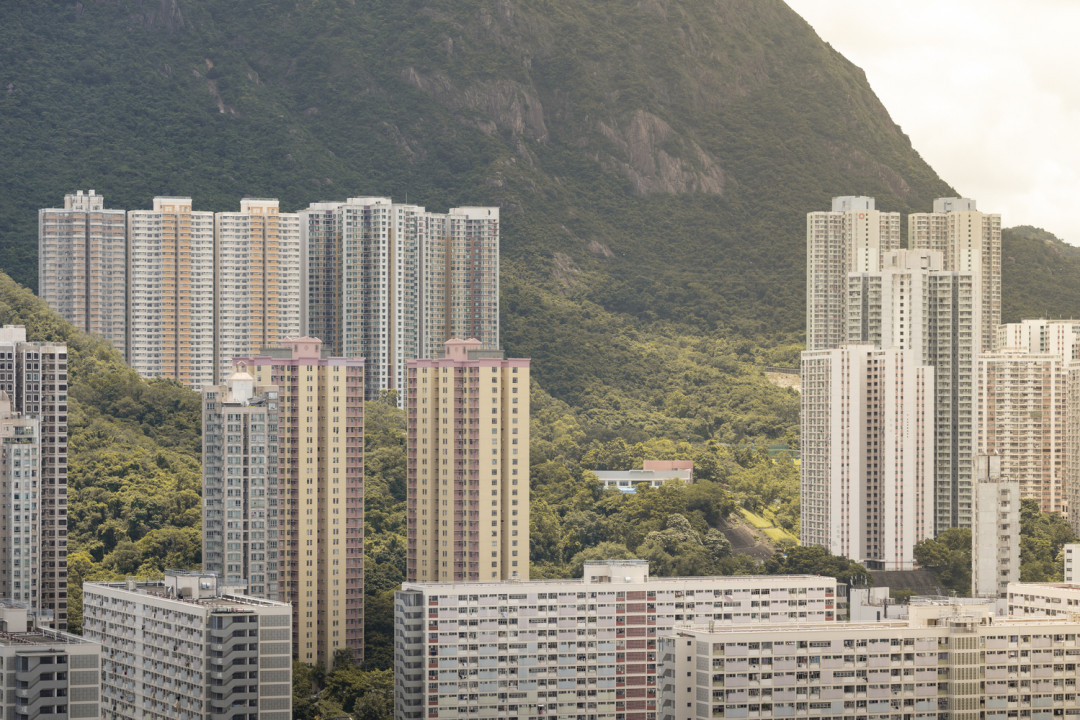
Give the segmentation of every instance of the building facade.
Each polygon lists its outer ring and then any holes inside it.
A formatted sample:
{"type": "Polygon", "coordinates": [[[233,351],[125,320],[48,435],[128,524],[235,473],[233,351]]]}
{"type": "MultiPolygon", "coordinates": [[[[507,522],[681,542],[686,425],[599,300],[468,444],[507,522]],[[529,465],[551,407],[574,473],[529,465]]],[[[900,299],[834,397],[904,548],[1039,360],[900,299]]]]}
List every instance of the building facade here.
{"type": "Polygon", "coordinates": [[[894,718],[898,720],[1006,720],[1020,717],[1047,720],[1080,715],[1075,669],[1066,657],[1080,655],[1080,625],[1065,618],[1042,620],[994,618],[988,606],[913,600],[908,621],[855,624],[681,630],[663,637],[658,653],[660,710],[656,716],[664,720],[700,720],[718,718],[894,718]]]}
{"type": "Polygon", "coordinates": [[[768,627],[810,622],[833,623],[836,615],[836,580],[814,576],[650,578],[645,560],[585,563],[584,579],[486,583],[405,583],[395,597],[395,719],[402,720],[425,718],[562,718],[646,720],[657,713],[658,640],[677,626],[697,624],[738,625],[763,622],[768,627]]]}
{"type": "Polygon", "coordinates": [[[364,360],[323,356],[319,339],[294,338],[243,361],[259,387],[277,386],[280,398],[277,438],[278,534],[279,598],[293,606],[293,645],[297,658],[304,662],[332,667],[336,650],[349,649],[358,663],[363,657],[364,493],[364,453],[363,442],[364,360]]]}
{"type": "Polygon", "coordinates": [[[447,340],[445,357],[438,360],[413,360],[408,363],[407,406],[408,458],[408,544],[407,577],[414,581],[490,581],[529,577],[529,359],[503,359],[501,352],[482,349],[480,340],[447,340]]]}
{"type": "Polygon", "coordinates": [[[244,198],[241,202],[239,212],[219,212],[215,214],[214,330],[216,359],[215,382],[223,384],[232,371],[234,358],[249,355],[284,339],[300,336],[301,275],[300,252],[300,219],[298,213],[280,213],[277,199],[244,198]]]}
{"type": "Polygon", "coordinates": [[[193,211],[191,197],[155,197],[152,210],[135,210],[128,213],[128,248],[127,361],[142,377],[170,377],[194,389],[212,384],[214,376],[214,216],[213,212],[193,211]]]}
{"type": "MultiPolygon", "coordinates": [[[[40,541],[38,545],[38,623],[62,630],[67,629],[67,483],[68,465],[67,346],[62,344],[26,341],[25,327],[5,325],[0,331],[0,389],[10,399],[12,412],[36,419],[39,429],[37,506],[30,511],[36,512],[40,541]]],[[[23,518],[28,509],[23,505],[23,518]]]]}
{"type": "Polygon", "coordinates": [[[801,476],[801,539],[803,544],[821,546],[833,554],[850,558],[873,569],[904,570],[913,568],[915,543],[933,535],[934,459],[933,425],[934,369],[922,364],[914,350],[893,347],[883,350],[868,344],[850,344],[834,350],[809,351],[802,353],[801,476]]]}
{"type": "Polygon", "coordinates": [[[831,211],[810,212],[807,217],[807,294],[806,347],[808,351],[837,348],[846,341],[845,330],[847,275],[851,272],[877,272],[885,253],[900,248],[900,213],[876,211],[874,198],[845,196],[833,198],[831,211]]]}
{"type": "Polygon", "coordinates": [[[85,193],[80,190],[65,196],[63,208],[39,209],[38,280],[38,295],[48,303],[52,309],[81,330],[103,337],[122,353],[126,353],[126,214],[124,210],[104,209],[104,198],[91,190],[85,193]]]}
{"type": "Polygon", "coordinates": [[[1006,597],[1009,584],[1018,582],[1020,577],[1020,486],[1014,479],[1004,474],[1001,455],[979,455],[976,460],[975,499],[975,515],[972,527],[972,597],[996,598],[1006,597]]]}
{"type": "Polygon", "coordinates": [[[256,386],[254,378],[238,367],[225,385],[204,388],[202,393],[203,529],[202,558],[204,571],[218,574],[228,586],[245,588],[242,594],[275,600],[279,598],[279,513],[282,501],[279,495],[279,421],[280,399],[277,386],[256,386]]]}
{"type": "Polygon", "coordinates": [[[105,718],[100,700],[100,679],[101,646],[81,637],[49,629],[29,627],[26,607],[4,601],[0,607],[0,666],[4,667],[0,708],[3,717],[18,720],[31,720],[37,718],[105,718]]]}
{"type": "Polygon", "coordinates": [[[940,252],[900,250],[885,254],[880,272],[851,273],[847,280],[847,342],[872,342],[876,347],[912,349],[921,363],[934,369],[935,384],[933,397],[935,470],[934,513],[935,519],[934,536],[952,527],[970,527],[972,516],[972,467],[975,444],[975,368],[982,323],[976,292],[979,281],[974,273],[944,270],[940,252]]]}
{"type": "Polygon", "coordinates": [[[940,252],[944,259],[944,270],[973,274],[977,281],[975,289],[982,322],[975,346],[978,352],[988,352],[994,349],[996,330],[1001,321],[1001,215],[978,212],[974,200],[966,198],[939,198],[934,201],[932,213],[915,213],[908,216],[908,247],[913,250],[928,250],[940,252]]]}
{"type": "Polygon", "coordinates": [[[478,337],[489,350],[499,346],[499,208],[453,208],[446,214],[428,212],[421,206],[395,203],[386,197],[355,197],[342,202],[314,203],[300,214],[303,264],[302,323],[305,333],[323,339],[333,353],[366,359],[366,388],[370,399],[385,390],[404,390],[407,360],[440,355],[443,343],[452,337],[478,337]]]}
{"type": "Polygon", "coordinates": [[[1041,510],[1067,516],[1066,477],[1068,363],[1058,354],[1007,348],[996,352],[979,355],[977,364],[977,452],[999,455],[1003,474],[1018,483],[1021,497],[1038,500],[1041,510]]]}
{"type": "Polygon", "coordinates": [[[292,688],[290,629],[291,614],[287,604],[226,593],[213,574],[169,571],[162,582],[85,583],[83,587],[83,630],[86,638],[102,645],[101,702],[106,717],[119,720],[291,720],[292,688]]]}
{"type": "Polygon", "coordinates": [[[0,597],[26,606],[35,618],[41,615],[40,586],[42,541],[40,507],[40,447],[41,443],[40,422],[36,417],[26,416],[13,410],[11,401],[6,392],[0,389],[0,486],[2,490],[0,509],[0,597]]]}

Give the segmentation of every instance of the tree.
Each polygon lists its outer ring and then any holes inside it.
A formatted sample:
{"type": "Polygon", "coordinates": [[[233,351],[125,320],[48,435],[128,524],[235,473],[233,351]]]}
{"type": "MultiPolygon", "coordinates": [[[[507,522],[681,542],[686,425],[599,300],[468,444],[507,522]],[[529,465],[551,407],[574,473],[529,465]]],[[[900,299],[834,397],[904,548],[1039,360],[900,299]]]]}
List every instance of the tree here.
{"type": "Polygon", "coordinates": [[[847,558],[832,555],[823,548],[815,546],[795,546],[779,551],[765,561],[764,568],[766,574],[813,574],[833,577],[839,582],[852,586],[863,585],[871,585],[873,581],[871,576],[864,566],[847,558]]]}
{"type": "Polygon", "coordinates": [[[913,551],[916,562],[921,566],[931,569],[942,586],[962,596],[969,596],[971,592],[971,567],[972,553],[970,528],[950,528],[934,539],[928,538],[916,544],[913,551]]]}

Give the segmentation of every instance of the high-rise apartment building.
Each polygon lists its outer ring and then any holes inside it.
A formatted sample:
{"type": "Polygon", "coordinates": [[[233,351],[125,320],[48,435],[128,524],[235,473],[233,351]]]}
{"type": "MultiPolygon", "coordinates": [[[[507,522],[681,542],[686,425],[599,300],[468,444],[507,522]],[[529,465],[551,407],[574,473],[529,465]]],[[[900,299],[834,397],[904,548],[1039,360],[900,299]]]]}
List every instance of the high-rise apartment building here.
{"type": "Polygon", "coordinates": [[[807,215],[807,297],[806,350],[834,349],[846,341],[845,325],[847,274],[851,272],[877,272],[885,253],[900,248],[900,213],[876,211],[873,197],[833,197],[831,211],[812,212],[807,215]]]}
{"type": "Polygon", "coordinates": [[[310,338],[286,339],[279,348],[264,349],[260,355],[242,360],[258,386],[277,386],[280,403],[277,429],[278,457],[278,530],[279,598],[292,604],[294,652],[300,661],[332,667],[337,650],[348,648],[359,662],[363,655],[364,491],[363,481],[364,465],[363,442],[364,360],[323,356],[320,340],[310,338]]]}
{"type": "Polygon", "coordinates": [[[1037,500],[1043,510],[1065,515],[1067,510],[1066,477],[1068,363],[1058,354],[1008,348],[1001,351],[979,355],[977,367],[977,452],[999,456],[1003,474],[1017,483],[1021,497],[1037,500]]]}
{"type": "Polygon", "coordinates": [[[928,250],[940,252],[944,259],[944,270],[973,274],[976,279],[976,298],[982,320],[981,330],[976,343],[976,351],[989,353],[994,347],[996,329],[1001,320],[1001,215],[978,212],[974,200],[966,198],[939,198],[934,201],[932,213],[912,213],[908,219],[909,248],[913,250],[928,250]]]}
{"type": "Polygon", "coordinates": [[[1020,488],[1016,482],[1002,473],[1002,456],[981,454],[976,458],[975,491],[975,514],[972,526],[972,596],[989,598],[1006,597],[1009,584],[1020,581],[1020,488]]]}
{"type": "Polygon", "coordinates": [[[454,207],[446,214],[429,212],[420,206],[394,203],[387,197],[355,197],[342,202],[315,203],[300,213],[303,265],[302,328],[309,335],[321,338],[335,354],[366,359],[366,388],[370,398],[387,389],[403,390],[405,381],[405,362],[416,357],[436,357],[445,341],[452,337],[478,337],[487,349],[499,347],[499,208],[454,207]]]}
{"type": "MultiPolygon", "coordinates": [[[[39,428],[37,506],[27,507],[20,497],[21,513],[24,518],[27,511],[38,514],[39,543],[37,552],[40,571],[38,578],[38,623],[64,630],[67,625],[67,459],[68,439],[67,416],[67,345],[41,342],[27,342],[25,328],[18,326],[4,326],[0,331],[0,389],[11,400],[11,411],[36,420],[39,428]]],[[[12,507],[7,512],[18,514],[12,507]]],[[[27,542],[22,542],[25,554],[27,542]]]]}
{"type": "Polygon", "coordinates": [[[34,417],[25,416],[13,410],[11,401],[6,392],[0,389],[0,486],[2,490],[0,514],[0,597],[26,606],[35,617],[40,613],[39,599],[40,553],[41,549],[40,484],[40,421],[34,417]]]}
{"type": "Polygon", "coordinates": [[[297,213],[280,213],[278,200],[247,198],[241,200],[240,212],[219,212],[215,214],[214,323],[216,357],[215,382],[222,384],[231,373],[234,358],[251,354],[282,339],[300,336],[300,293],[301,275],[300,252],[300,219],[297,213]]]}
{"type": "Polygon", "coordinates": [[[1067,361],[1080,359],[1080,320],[1056,320],[1040,318],[1036,319],[1025,319],[1020,322],[997,325],[995,349],[1020,351],[1032,354],[1053,354],[1067,361]]]}
{"type": "Polygon", "coordinates": [[[190,387],[200,388],[213,382],[214,370],[214,216],[212,212],[193,211],[191,197],[155,197],[152,210],[137,210],[128,212],[128,363],[143,376],[172,378],[190,387]]]}
{"type": "Polygon", "coordinates": [[[807,351],[802,354],[801,477],[801,537],[803,544],[821,546],[833,554],[850,558],[873,569],[904,570],[913,568],[915,543],[933,535],[934,446],[933,432],[934,369],[923,364],[919,355],[911,349],[879,349],[870,344],[850,344],[834,350],[807,351]]]}
{"type": "Polygon", "coordinates": [[[126,215],[124,210],[104,209],[104,198],[90,189],[86,194],[81,190],[65,196],[63,208],[39,209],[38,293],[58,314],[81,330],[104,337],[123,354],[126,350],[126,215]]]}
{"type": "Polygon", "coordinates": [[[934,368],[934,393],[933,398],[935,459],[934,536],[951,527],[970,527],[972,508],[972,467],[975,444],[975,370],[982,319],[976,293],[977,273],[944,270],[940,252],[901,250],[884,254],[881,271],[850,274],[847,279],[847,342],[869,342],[880,348],[913,349],[920,363],[934,368]]]}
{"type": "Polygon", "coordinates": [[[229,593],[214,574],[167,571],[163,581],[83,584],[83,629],[85,637],[102,646],[101,672],[94,675],[100,678],[103,715],[111,720],[291,720],[292,712],[290,609],[287,604],[229,593]]]}
{"type": "Polygon", "coordinates": [[[279,512],[281,505],[278,482],[279,460],[279,392],[276,386],[256,386],[254,378],[239,366],[224,385],[204,388],[202,393],[203,481],[203,537],[202,550],[203,570],[218,574],[229,587],[245,587],[244,595],[277,600],[279,596],[279,512]]]}
{"type": "Polygon", "coordinates": [[[407,576],[411,581],[432,582],[490,581],[529,577],[529,359],[503,359],[500,351],[484,350],[479,339],[446,341],[444,358],[411,360],[408,364],[407,402],[408,454],[408,543],[407,576]]]}
{"type": "Polygon", "coordinates": [[[586,562],[583,578],[513,582],[405,583],[395,597],[395,720],[430,718],[565,718],[647,720],[657,713],[658,640],[678,627],[696,625],[733,626],[762,625],[767,631],[798,623],[836,623],[837,588],[835,578],[814,576],[652,578],[645,560],[586,562]]]}

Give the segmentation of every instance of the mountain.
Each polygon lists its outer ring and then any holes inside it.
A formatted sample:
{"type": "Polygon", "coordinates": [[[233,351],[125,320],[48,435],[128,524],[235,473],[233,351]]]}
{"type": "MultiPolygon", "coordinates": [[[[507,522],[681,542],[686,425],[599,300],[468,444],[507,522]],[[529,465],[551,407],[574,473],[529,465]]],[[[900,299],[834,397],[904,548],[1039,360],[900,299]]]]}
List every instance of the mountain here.
{"type": "Polygon", "coordinates": [[[359,0],[104,0],[73,3],[8,3],[0,11],[0,152],[10,170],[0,178],[0,265],[22,284],[35,287],[35,209],[57,205],[72,188],[95,188],[111,207],[146,208],[155,194],[191,195],[200,209],[233,209],[243,195],[278,197],[289,211],[312,201],[381,193],[441,210],[457,204],[497,204],[503,208],[504,343],[511,354],[533,356],[541,383],[576,406],[587,402],[591,386],[625,384],[636,355],[614,332],[644,331],[657,338],[708,337],[745,346],[744,359],[761,360],[758,348],[792,346],[803,336],[804,215],[838,194],[873,194],[889,210],[927,209],[935,196],[952,192],[914,150],[870,89],[862,72],[820,40],[806,23],[779,0],[605,0],[573,4],[511,0],[367,2],[359,0]]]}
{"type": "MultiPolygon", "coordinates": [[[[767,386],[754,365],[794,363],[802,339],[806,211],[826,207],[833,194],[868,194],[886,210],[926,210],[935,196],[954,193],[916,153],[868,86],[863,72],[821,41],[807,24],[779,0],[604,0],[574,4],[512,0],[258,0],[101,0],[75,3],[5,3],[0,10],[0,152],[8,171],[0,175],[0,267],[25,286],[36,286],[36,208],[58,205],[73,188],[95,188],[111,207],[146,208],[155,194],[191,195],[199,209],[235,209],[242,195],[279,197],[285,210],[351,195],[384,194],[440,210],[459,204],[497,204],[503,216],[503,341],[509,354],[534,358],[534,373],[545,390],[585,411],[596,432],[720,439],[781,438],[796,425],[793,395],[767,386]]],[[[1016,274],[1034,281],[1055,270],[1037,255],[1014,252],[1016,274]]],[[[1033,281],[1033,296],[1013,304],[1006,284],[1004,306],[1056,310],[1068,297],[1041,297],[1033,281]]]]}

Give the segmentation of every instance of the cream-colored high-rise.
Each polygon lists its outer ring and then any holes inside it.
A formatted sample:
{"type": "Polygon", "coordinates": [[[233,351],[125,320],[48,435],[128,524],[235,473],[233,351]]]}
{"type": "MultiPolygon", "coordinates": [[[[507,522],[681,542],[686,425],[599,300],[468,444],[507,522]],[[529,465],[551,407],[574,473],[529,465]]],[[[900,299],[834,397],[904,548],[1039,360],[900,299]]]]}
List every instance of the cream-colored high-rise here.
{"type": "Polygon", "coordinates": [[[143,376],[172,378],[190,387],[199,388],[212,383],[214,372],[214,213],[193,211],[191,197],[155,197],[152,210],[129,211],[128,216],[128,363],[143,376]]]}
{"type": "Polygon", "coordinates": [[[278,485],[279,598],[293,607],[293,647],[296,658],[308,664],[321,663],[331,668],[336,650],[349,648],[358,662],[363,656],[364,493],[363,414],[364,388],[364,360],[322,356],[320,340],[309,338],[292,338],[251,358],[242,359],[258,385],[276,385],[280,394],[278,433],[279,454],[278,485]]]}
{"type": "Polygon", "coordinates": [[[978,302],[981,309],[982,327],[978,352],[990,352],[994,347],[996,329],[1001,320],[1001,220],[999,214],[988,214],[977,211],[975,201],[967,198],[939,198],[933,202],[933,213],[911,213],[908,220],[909,248],[915,250],[935,250],[943,254],[945,270],[972,273],[977,277],[978,302]]]}
{"type": "Polygon", "coordinates": [[[503,359],[500,351],[483,350],[480,340],[447,340],[445,358],[409,360],[407,373],[408,481],[408,546],[407,577],[411,582],[492,581],[529,578],[529,359],[503,359]]]}
{"type": "Polygon", "coordinates": [[[300,236],[299,215],[295,213],[279,213],[279,200],[246,198],[241,201],[240,212],[220,212],[215,214],[215,307],[214,322],[216,355],[215,382],[222,383],[231,375],[234,358],[254,353],[261,348],[300,334],[300,236]]]}
{"type": "Polygon", "coordinates": [[[104,337],[121,353],[126,352],[126,214],[124,210],[104,208],[104,198],[91,190],[85,193],[81,190],[65,196],[63,208],[39,209],[38,293],[56,312],[81,330],[104,337]]]}

